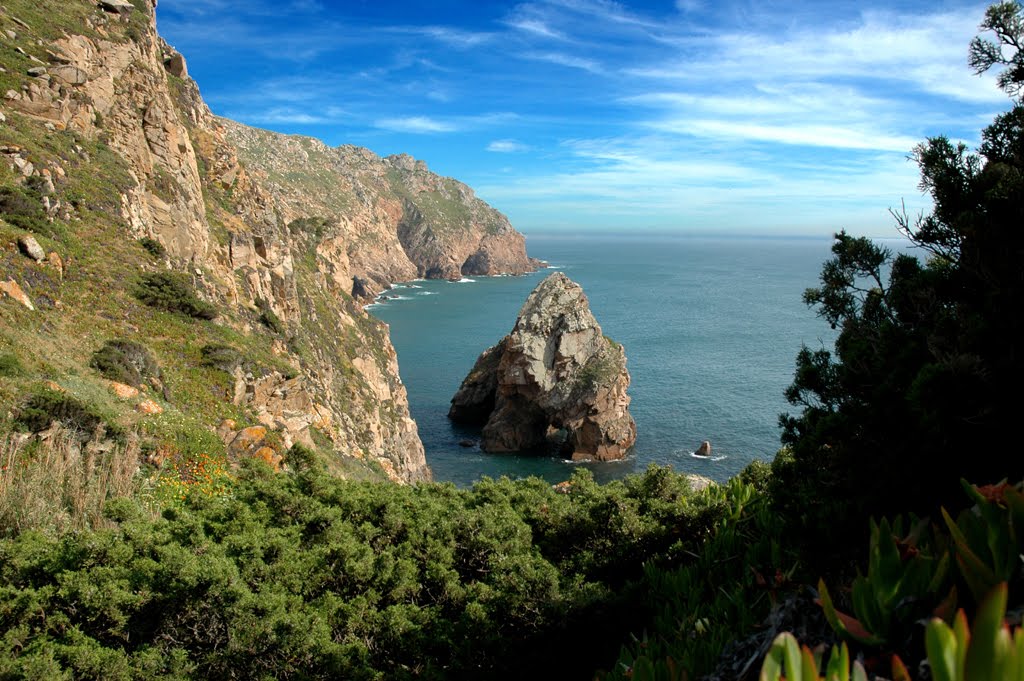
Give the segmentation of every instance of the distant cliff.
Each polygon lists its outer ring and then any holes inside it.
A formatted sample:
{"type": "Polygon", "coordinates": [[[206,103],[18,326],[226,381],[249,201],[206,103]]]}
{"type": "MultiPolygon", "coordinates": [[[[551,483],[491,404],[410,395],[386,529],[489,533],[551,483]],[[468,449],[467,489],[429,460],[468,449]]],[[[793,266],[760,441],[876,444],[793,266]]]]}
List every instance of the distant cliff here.
{"type": "Polygon", "coordinates": [[[506,217],[475,196],[472,190],[463,183],[431,173],[425,163],[404,154],[382,158],[364,148],[348,145],[332,148],[313,138],[287,135],[252,128],[227,120],[220,120],[248,171],[271,193],[286,220],[314,215],[324,218],[329,228],[323,245],[346,258],[348,269],[342,276],[358,277],[367,282],[371,295],[393,281],[418,277],[456,279],[464,275],[519,274],[535,270],[538,263],[527,256],[524,237],[513,229],[506,217]]]}
{"type": "Polygon", "coordinates": [[[55,5],[13,0],[0,11],[0,25],[11,48],[2,58],[0,121],[0,265],[34,309],[0,293],[0,345],[24,371],[12,378],[0,377],[3,410],[15,409],[45,376],[58,388],[108,414],[123,427],[144,431],[158,443],[192,426],[234,442],[240,428],[257,424],[267,432],[259,443],[281,454],[295,441],[329,454],[343,473],[350,461],[371,465],[397,481],[424,480],[430,476],[386,326],[365,314],[360,300],[400,279],[530,271],[522,236],[463,184],[430,174],[422,163],[405,156],[382,159],[358,147],[329,148],[317,141],[256,130],[213,116],[187,72],[186,60],[156,35],[154,0],[66,0],[55,5]],[[97,349],[111,339],[129,339],[152,349],[173,398],[162,403],[164,416],[145,417],[106,394],[107,380],[90,364],[97,349]],[[177,270],[217,319],[187,322],[139,303],[138,282],[164,270],[177,270]],[[53,257],[39,261],[19,254],[15,242],[32,234],[53,257]],[[210,363],[224,346],[239,354],[238,361],[210,363]]]}

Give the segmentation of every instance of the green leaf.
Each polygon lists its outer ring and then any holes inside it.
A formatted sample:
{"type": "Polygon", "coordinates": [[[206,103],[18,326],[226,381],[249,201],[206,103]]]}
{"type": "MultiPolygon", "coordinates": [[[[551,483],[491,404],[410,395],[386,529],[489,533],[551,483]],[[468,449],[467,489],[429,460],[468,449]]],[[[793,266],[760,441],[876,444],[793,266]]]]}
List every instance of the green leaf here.
{"type": "Polygon", "coordinates": [[[932,620],[927,624],[925,640],[927,656],[930,664],[934,681],[955,681],[959,679],[959,675],[956,637],[952,629],[941,620],[937,618],[932,620]]]}
{"type": "Polygon", "coordinates": [[[763,662],[759,678],[760,681],[778,681],[783,676],[786,644],[786,637],[792,635],[787,633],[782,633],[775,638],[763,662]]]}
{"type": "Polygon", "coordinates": [[[958,525],[943,508],[941,512],[954,540],[957,562],[962,575],[967,583],[975,599],[979,600],[995,586],[999,581],[993,571],[971,548],[966,536],[958,525]]]}
{"type": "MultiPolygon", "coordinates": [[[[818,667],[814,658],[812,651],[806,646],[802,646],[801,651],[801,670],[798,677],[804,681],[819,681],[818,667]]],[[[797,678],[796,673],[793,678],[797,678]]]]}
{"type": "Polygon", "coordinates": [[[969,679],[997,679],[1001,660],[1000,653],[1005,646],[1000,641],[1000,635],[1004,630],[1003,618],[1007,599],[1007,587],[1005,583],[997,586],[983,601],[975,617],[971,641],[967,651],[964,668],[964,678],[969,679]]]}
{"type": "Polygon", "coordinates": [[[819,580],[818,586],[819,596],[819,601],[826,618],[830,625],[836,632],[866,645],[878,645],[883,641],[869,633],[858,620],[836,610],[823,580],[819,580]]]}
{"type": "Polygon", "coordinates": [[[844,641],[840,646],[833,646],[830,656],[826,672],[826,677],[827,681],[849,681],[849,670],[850,668],[848,647],[844,641]]]}

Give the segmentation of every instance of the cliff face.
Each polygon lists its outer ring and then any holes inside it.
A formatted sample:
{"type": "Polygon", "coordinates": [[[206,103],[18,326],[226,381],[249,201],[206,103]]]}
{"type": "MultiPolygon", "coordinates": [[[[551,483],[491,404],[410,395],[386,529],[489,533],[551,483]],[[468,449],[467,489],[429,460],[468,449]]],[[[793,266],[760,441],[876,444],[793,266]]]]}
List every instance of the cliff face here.
{"type": "MultiPolygon", "coordinates": [[[[175,269],[186,272],[201,296],[221,312],[206,335],[250,348],[265,360],[235,367],[226,402],[280,435],[285,446],[298,441],[379,465],[392,479],[408,482],[430,478],[386,326],[365,314],[357,297],[368,297],[395,281],[418,276],[456,278],[464,274],[522,273],[537,266],[525,254],[524,240],[501,214],[478,199],[466,185],[430,173],[424,164],[404,155],[385,159],[357,147],[330,148],[314,140],[256,130],[213,116],[187,73],[186,61],[156,35],[155,0],[93,2],[89,0],[12,0],[0,14],[0,26],[17,52],[0,73],[6,122],[0,122],[2,184],[41,191],[45,219],[71,237],[47,242],[59,260],[101,232],[108,241],[80,255],[79,262],[103,274],[99,279],[74,276],[42,279],[33,289],[33,271],[11,255],[10,263],[23,271],[28,297],[44,295],[61,304],[60,324],[88,324],[90,299],[103,279],[103,294],[135,311],[128,285],[144,271],[175,269]],[[158,263],[146,260],[136,239],[151,239],[167,250],[158,263]]],[[[127,312],[97,317],[89,332],[98,337],[141,335],[141,321],[127,312]]],[[[87,364],[87,349],[69,353],[68,371],[87,364]]],[[[178,355],[164,360],[187,371],[188,345],[178,355]]],[[[13,245],[18,229],[4,227],[3,237],[13,245]]],[[[175,347],[174,338],[160,337],[151,344],[175,347]]],[[[32,343],[11,337],[2,344],[32,343]]]]}
{"type": "Polygon", "coordinates": [[[272,193],[286,221],[311,216],[322,218],[327,247],[338,253],[348,268],[335,273],[341,279],[357,277],[365,282],[367,296],[375,294],[392,282],[416,277],[457,279],[464,275],[519,274],[535,270],[538,263],[526,255],[525,238],[513,229],[506,217],[475,196],[468,186],[428,171],[426,164],[405,154],[382,158],[364,148],[348,145],[332,148],[309,137],[283,135],[224,120],[220,121],[247,168],[272,193]]]}
{"type": "Polygon", "coordinates": [[[609,460],[623,458],[636,440],[636,425],[628,411],[629,400],[626,390],[630,381],[623,348],[604,336],[580,286],[561,273],[554,273],[539,284],[524,303],[511,333],[481,355],[453,399],[449,416],[456,421],[484,424],[482,449],[493,452],[511,452],[544,449],[554,450],[574,460],[609,460]]]}

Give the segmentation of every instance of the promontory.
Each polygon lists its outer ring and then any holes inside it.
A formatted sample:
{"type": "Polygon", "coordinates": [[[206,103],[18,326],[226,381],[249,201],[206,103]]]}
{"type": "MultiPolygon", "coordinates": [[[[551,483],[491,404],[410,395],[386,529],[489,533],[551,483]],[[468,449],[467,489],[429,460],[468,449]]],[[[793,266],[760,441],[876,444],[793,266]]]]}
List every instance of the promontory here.
{"type": "Polygon", "coordinates": [[[527,452],[554,453],[576,460],[613,460],[623,458],[636,440],[636,425],[628,410],[630,399],[626,392],[630,381],[623,347],[604,336],[581,287],[561,272],[550,275],[529,295],[518,316],[513,330],[493,347],[482,353],[452,400],[449,418],[458,422],[483,425],[481,447],[488,452],[527,452]]]}

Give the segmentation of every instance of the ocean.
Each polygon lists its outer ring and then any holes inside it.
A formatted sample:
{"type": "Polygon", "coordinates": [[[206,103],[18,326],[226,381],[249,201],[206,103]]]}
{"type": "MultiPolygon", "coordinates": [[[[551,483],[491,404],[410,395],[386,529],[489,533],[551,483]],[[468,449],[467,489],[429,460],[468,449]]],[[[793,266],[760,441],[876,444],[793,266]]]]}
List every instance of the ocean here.
{"type": "Polygon", "coordinates": [[[389,324],[410,403],[435,479],[466,486],[483,477],[539,475],[553,483],[567,479],[578,466],[589,468],[600,482],[621,477],[656,463],[723,481],[755,459],[770,460],[779,448],[778,416],[796,409],[787,403],[782,392],[791,382],[800,345],[831,348],[835,332],[801,301],[804,289],[817,285],[822,263],[829,257],[830,239],[601,235],[578,237],[535,235],[528,237],[529,255],[546,260],[582,286],[604,333],[625,347],[631,380],[631,411],[637,423],[638,438],[631,456],[617,463],[571,463],[555,458],[484,453],[477,448],[462,448],[459,440],[478,438],[478,430],[454,425],[446,418],[450,400],[480,353],[510,331],[528,294],[551,269],[520,277],[475,277],[458,282],[416,281],[397,285],[383,302],[369,307],[370,313],[389,324]],[[704,439],[714,448],[710,458],[697,458],[691,454],[704,439]]]}

